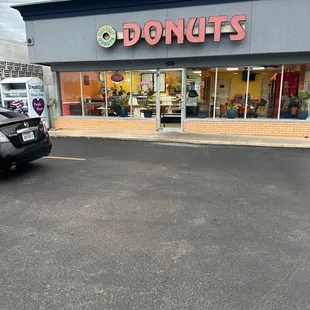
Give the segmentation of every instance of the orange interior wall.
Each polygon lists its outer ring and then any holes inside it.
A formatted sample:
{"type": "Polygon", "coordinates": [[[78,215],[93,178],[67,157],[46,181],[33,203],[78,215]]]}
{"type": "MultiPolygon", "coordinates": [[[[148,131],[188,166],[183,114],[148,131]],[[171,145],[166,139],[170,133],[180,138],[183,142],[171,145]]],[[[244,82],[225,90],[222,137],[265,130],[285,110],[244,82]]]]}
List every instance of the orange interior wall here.
{"type": "Polygon", "coordinates": [[[81,101],[81,97],[80,78],[80,73],[78,72],[61,72],[60,74],[60,78],[61,96],[62,102],[72,102],[81,101]]]}
{"type": "Polygon", "coordinates": [[[89,97],[93,98],[96,97],[100,97],[101,95],[100,91],[101,87],[101,82],[99,78],[99,72],[84,72],[82,73],[83,93],[84,97],[89,97]],[[88,76],[89,78],[89,85],[85,85],[84,80],[85,76],[88,76]]]}
{"type": "Polygon", "coordinates": [[[140,86],[141,78],[141,72],[134,72],[133,70],[132,75],[132,92],[135,93],[139,91],[140,87],[139,84],[140,86]]]}

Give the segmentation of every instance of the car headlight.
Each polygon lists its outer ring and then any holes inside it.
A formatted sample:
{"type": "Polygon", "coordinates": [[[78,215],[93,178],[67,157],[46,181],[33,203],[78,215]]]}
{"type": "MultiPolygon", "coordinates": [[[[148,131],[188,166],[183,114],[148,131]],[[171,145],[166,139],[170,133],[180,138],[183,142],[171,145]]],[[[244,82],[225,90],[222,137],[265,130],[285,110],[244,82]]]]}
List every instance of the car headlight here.
{"type": "Polygon", "coordinates": [[[3,142],[9,142],[8,138],[0,131],[0,143],[3,142]]]}

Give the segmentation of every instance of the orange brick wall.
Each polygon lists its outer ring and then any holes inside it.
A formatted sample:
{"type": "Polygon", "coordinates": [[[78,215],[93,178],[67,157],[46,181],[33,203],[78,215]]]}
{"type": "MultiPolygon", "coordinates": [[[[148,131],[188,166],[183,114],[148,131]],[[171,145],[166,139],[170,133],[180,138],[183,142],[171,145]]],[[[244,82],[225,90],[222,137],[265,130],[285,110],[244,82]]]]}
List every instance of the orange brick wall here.
{"type": "Polygon", "coordinates": [[[185,120],[184,125],[184,132],[202,134],[220,134],[243,135],[271,136],[296,137],[310,137],[310,122],[306,121],[287,122],[283,121],[265,121],[267,122],[259,121],[195,121],[185,120]]]}
{"type": "Polygon", "coordinates": [[[120,118],[112,119],[89,118],[67,117],[60,117],[54,119],[55,123],[55,128],[60,129],[65,129],[88,130],[96,130],[131,131],[137,131],[152,132],[156,131],[156,119],[144,119],[140,120],[134,119],[124,119],[120,118]]]}
{"type": "MultiPolygon", "coordinates": [[[[234,121],[213,121],[185,120],[184,125],[184,132],[188,133],[207,134],[220,134],[243,135],[272,136],[295,137],[310,137],[310,122],[306,121],[298,121],[294,122],[288,121],[234,121]]],[[[54,119],[55,123],[55,128],[60,129],[93,130],[125,131],[156,132],[156,119],[139,119],[117,118],[113,119],[73,117],[60,117],[54,119]]]]}

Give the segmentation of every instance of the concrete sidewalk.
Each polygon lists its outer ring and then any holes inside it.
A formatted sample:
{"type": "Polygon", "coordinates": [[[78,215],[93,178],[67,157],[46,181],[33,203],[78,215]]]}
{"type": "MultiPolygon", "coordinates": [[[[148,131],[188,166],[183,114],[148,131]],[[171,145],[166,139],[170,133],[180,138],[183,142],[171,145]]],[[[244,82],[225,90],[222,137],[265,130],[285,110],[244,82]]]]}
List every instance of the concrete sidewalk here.
{"type": "Polygon", "coordinates": [[[151,133],[147,132],[125,132],[94,130],[61,130],[50,130],[49,132],[51,137],[76,137],[97,138],[110,139],[129,140],[146,141],[182,143],[199,144],[226,145],[254,146],[267,147],[308,148],[310,148],[310,139],[302,138],[271,137],[254,136],[246,135],[218,135],[196,134],[186,133],[171,131],[164,131],[151,133]]]}

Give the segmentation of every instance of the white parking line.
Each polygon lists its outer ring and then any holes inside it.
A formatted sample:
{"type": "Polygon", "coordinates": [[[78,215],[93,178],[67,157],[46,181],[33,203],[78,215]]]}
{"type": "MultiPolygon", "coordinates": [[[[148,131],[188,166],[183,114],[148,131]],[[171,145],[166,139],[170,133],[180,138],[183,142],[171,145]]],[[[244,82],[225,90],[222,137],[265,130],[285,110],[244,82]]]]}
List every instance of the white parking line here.
{"type": "Polygon", "coordinates": [[[65,157],[49,156],[47,157],[43,157],[46,159],[50,159],[65,160],[80,161],[85,161],[85,159],[83,158],[77,158],[65,157]]]}

